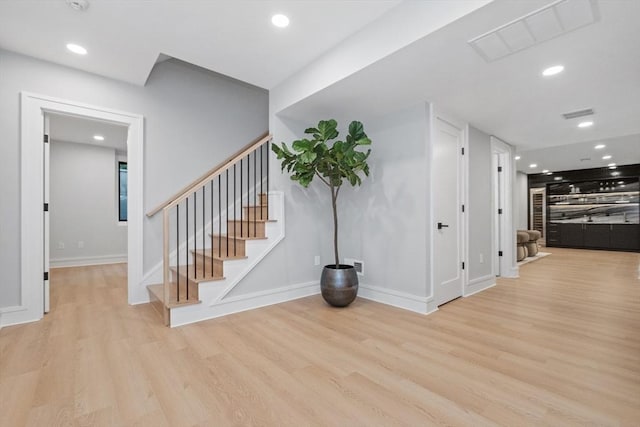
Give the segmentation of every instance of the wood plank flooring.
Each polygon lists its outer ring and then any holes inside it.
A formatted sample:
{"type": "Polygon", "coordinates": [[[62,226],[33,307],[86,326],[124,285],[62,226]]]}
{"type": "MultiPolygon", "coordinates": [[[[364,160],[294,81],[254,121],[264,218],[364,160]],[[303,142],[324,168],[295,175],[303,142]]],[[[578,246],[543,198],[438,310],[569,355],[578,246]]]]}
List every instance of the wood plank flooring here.
{"type": "Polygon", "coordinates": [[[519,279],[501,279],[497,286],[472,297],[456,300],[428,317],[360,299],[347,309],[331,309],[317,296],[174,329],[166,328],[150,305],[130,306],[126,304],[126,265],[57,269],[52,272],[52,312],[39,322],[0,329],[0,426],[211,426],[246,425],[283,426],[418,426],[433,425],[476,426],[493,425],[516,426],[614,425],[640,426],[640,287],[638,254],[546,248],[553,255],[521,267],[519,279]]]}

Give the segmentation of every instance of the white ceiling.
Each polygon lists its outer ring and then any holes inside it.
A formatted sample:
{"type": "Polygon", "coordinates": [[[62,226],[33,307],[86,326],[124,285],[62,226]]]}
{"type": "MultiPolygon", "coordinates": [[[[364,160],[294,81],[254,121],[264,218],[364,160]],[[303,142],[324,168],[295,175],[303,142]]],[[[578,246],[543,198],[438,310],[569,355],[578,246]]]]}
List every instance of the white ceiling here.
{"type": "Polygon", "coordinates": [[[271,88],[324,52],[398,4],[401,0],[367,0],[351,1],[329,0],[282,1],[258,0],[218,0],[214,1],[192,0],[89,0],[90,6],[82,12],[71,9],[63,0],[1,0],[0,5],[0,47],[57,63],[140,85],[144,84],[158,56],[164,54],[267,89],[271,88]],[[284,12],[292,22],[285,30],[271,25],[271,15],[284,12]],[[88,48],[89,53],[84,58],[68,53],[65,47],[70,41],[88,48]]]}
{"type": "Polygon", "coordinates": [[[127,153],[127,136],[128,130],[126,126],[95,120],[73,116],[58,114],[50,114],[50,138],[55,144],[55,141],[61,141],[94,145],[104,147],[114,148],[119,153],[127,153]],[[98,141],[93,138],[94,135],[100,135],[104,137],[104,141],[98,141]]]}
{"type": "MultiPolygon", "coordinates": [[[[618,1],[606,0],[595,2],[600,18],[596,23],[488,63],[466,42],[548,4],[548,0],[512,1],[497,0],[330,87],[286,109],[281,114],[303,120],[312,117],[374,117],[389,111],[428,100],[486,132],[497,136],[516,146],[518,151],[604,140],[621,136],[640,134],[640,7],[640,1],[618,1]],[[581,119],[565,120],[560,114],[585,108],[594,108],[594,127],[582,129],[575,127],[581,119]],[[541,78],[542,69],[555,64],[564,64],[565,72],[551,78],[541,78]]],[[[580,154],[569,152],[564,158],[562,169],[584,168],[580,154]]],[[[637,137],[622,139],[632,153],[640,153],[640,146],[637,137]]],[[[620,163],[638,161],[638,157],[612,152],[620,163]]]]}
{"type": "MultiPolygon", "coordinates": [[[[545,168],[572,169],[584,167],[582,143],[587,147],[596,141],[605,141],[618,164],[638,163],[640,124],[640,1],[596,0],[566,0],[570,2],[591,2],[595,8],[597,22],[487,63],[467,42],[551,3],[547,0],[497,0],[351,76],[286,109],[283,114],[306,121],[320,117],[345,116],[364,119],[428,100],[484,131],[512,143],[523,156],[550,160],[535,160],[545,168]],[[575,128],[579,119],[565,120],[561,113],[593,107],[595,126],[585,129],[575,128]],[[550,79],[540,77],[543,68],[559,63],[565,65],[565,72],[550,79]],[[543,151],[555,146],[568,146],[564,151],[543,151]]],[[[265,88],[272,88],[332,47],[390,11],[400,1],[315,1],[91,0],[87,12],[73,11],[61,0],[1,0],[0,5],[0,47],[129,82],[143,84],[160,53],[165,54],[265,88]],[[274,12],[288,13],[293,24],[285,30],[274,28],[268,20],[274,12]],[[81,58],[67,53],[64,44],[73,40],[88,47],[89,55],[81,58]]]]}

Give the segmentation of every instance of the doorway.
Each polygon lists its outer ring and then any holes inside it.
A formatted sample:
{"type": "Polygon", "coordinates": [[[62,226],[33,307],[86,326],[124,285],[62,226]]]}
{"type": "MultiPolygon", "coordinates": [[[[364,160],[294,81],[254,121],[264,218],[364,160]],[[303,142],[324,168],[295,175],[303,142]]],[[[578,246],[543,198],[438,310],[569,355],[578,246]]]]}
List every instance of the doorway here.
{"type": "Polygon", "coordinates": [[[12,314],[12,323],[21,323],[41,319],[44,312],[45,290],[44,281],[44,217],[43,213],[44,177],[44,151],[43,147],[44,119],[46,113],[55,113],[87,118],[127,126],[128,167],[128,232],[127,243],[128,265],[128,303],[133,304],[145,302],[149,299],[145,289],[141,284],[143,275],[143,205],[142,201],[143,187],[143,116],[46,96],[23,92],[21,96],[21,304],[12,314]]]}
{"type": "Polygon", "coordinates": [[[433,183],[432,188],[433,226],[434,228],[432,242],[434,299],[436,307],[462,296],[465,279],[463,256],[464,252],[465,228],[464,213],[462,207],[466,172],[463,159],[467,133],[467,126],[436,111],[432,111],[432,167],[431,178],[433,183]]]}
{"type": "Polygon", "coordinates": [[[493,262],[496,276],[507,277],[518,277],[518,268],[516,262],[516,236],[514,223],[513,194],[515,175],[513,160],[513,149],[510,145],[491,135],[493,188],[494,228],[493,245],[494,249],[493,262]]]}
{"type": "MultiPolygon", "coordinates": [[[[127,126],[80,117],[50,112],[44,114],[45,134],[49,142],[44,144],[44,185],[45,203],[49,208],[45,210],[44,233],[44,260],[45,280],[53,273],[50,268],[84,266],[127,262],[127,214],[126,210],[127,194],[127,126]]],[[[49,311],[49,292],[45,281],[44,306],[45,313],[49,311]]]]}

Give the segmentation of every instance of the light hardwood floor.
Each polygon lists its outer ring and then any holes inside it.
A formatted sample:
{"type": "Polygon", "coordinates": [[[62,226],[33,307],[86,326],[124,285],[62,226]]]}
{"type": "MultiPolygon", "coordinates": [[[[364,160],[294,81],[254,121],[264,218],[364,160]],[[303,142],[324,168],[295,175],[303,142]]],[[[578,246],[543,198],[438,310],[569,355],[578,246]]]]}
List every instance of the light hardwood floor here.
{"type": "Polygon", "coordinates": [[[553,255],[521,267],[521,279],[501,279],[497,286],[472,297],[454,301],[428,317],[359,299],[348,309],[331,309],[317,296],[174,329],[167,329],[149,305],[131,307],[126,304],[125,265],[53,270],[52,275],[52,311],[42,322],[5,328],[0,331],[0,423],[1,427],[74,425],[197,426],[256,425],[274,426],[481,425],[521,426],[526,425],[640,425],[640,305],[639,254],[547,249],[553,255]]]}

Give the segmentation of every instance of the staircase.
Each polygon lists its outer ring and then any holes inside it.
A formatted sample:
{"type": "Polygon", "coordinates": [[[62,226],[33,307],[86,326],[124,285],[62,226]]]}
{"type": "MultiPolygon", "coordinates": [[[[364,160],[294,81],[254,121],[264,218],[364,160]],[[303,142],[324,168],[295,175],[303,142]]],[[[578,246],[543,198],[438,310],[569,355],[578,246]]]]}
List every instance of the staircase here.
{"type": "Polygon", "coordinates": [[[166,326],[175,326],[204,320],[225,314],[221,308],[225,303],[225,297],[242,279],[284,236],[284,206],[282,192],[269,192],[269,152],[271,137],[267,135],[246,147],[147,215],[152,216],[163,211],[163,282],[147,286],[152,304],[162,316],[166,326]]]}

